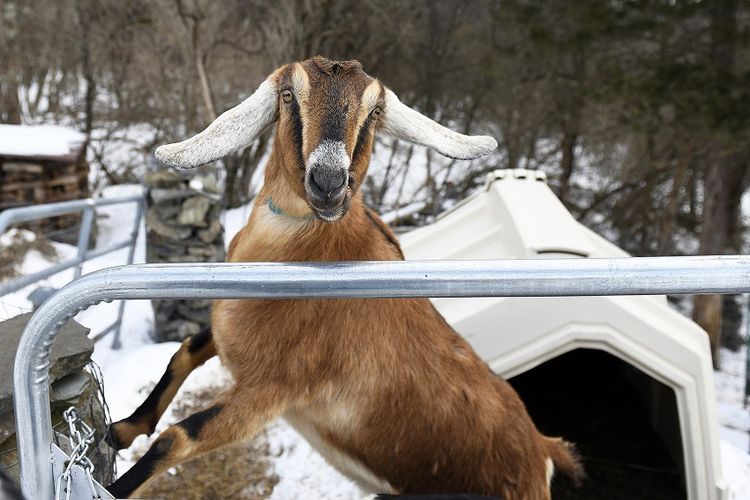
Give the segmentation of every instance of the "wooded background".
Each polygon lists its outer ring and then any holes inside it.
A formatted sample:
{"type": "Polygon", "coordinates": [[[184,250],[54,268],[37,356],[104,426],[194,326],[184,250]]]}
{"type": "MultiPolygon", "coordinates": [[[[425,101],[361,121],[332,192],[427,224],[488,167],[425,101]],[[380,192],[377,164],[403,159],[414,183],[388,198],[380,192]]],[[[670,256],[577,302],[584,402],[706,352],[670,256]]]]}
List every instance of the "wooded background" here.
{"type": "MultiPolygon", "coordinates": [[[[157,0],[0,0],[0,123],[62,122],[73,125],[90,135],[88,157],[98,174],[92,187],[141,180],[146,159],[155,146],[203,129],[216,115],[247,97],[277,65],[319,54],[335,59],[360,59],[366,71],[392,87],[406,103],[462,132],[489,133],[499,140],[499,152],[489,160],[464,164],[441,159],[412,146],[383,141],[376,146],[377,167],[363,189],[367,202],[382,211],[420,198],[430,204],[421,216],[425,220],[475,189],[494,168],[544,169],[556,192],[576,217],[634,255],[722,254],[747,252],[747,230],[740,203],[750,181],[750,2],[743,0],[493,0],[441,0],[404,2],[399,0],[157,0]],[[404,188],[408,176],[417,187],[404,188]]],[[[230,208],[252,199],[251,180],[268,147],[267,135],[251,147],[225,160],[225,202],[230,208]]],[[[693,315],[710,333],[714,347],[721,343],[723,315],[724,344],[737,349],[736,302],[715,296],[695,297],[693,315]]]]}

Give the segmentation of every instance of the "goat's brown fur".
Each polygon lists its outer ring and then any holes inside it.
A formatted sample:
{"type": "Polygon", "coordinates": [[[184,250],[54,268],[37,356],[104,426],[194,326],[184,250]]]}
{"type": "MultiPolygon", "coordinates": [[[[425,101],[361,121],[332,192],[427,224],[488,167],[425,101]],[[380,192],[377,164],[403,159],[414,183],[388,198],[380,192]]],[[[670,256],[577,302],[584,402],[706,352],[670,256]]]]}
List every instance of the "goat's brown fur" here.
{"type": "MultiPolygon", "coordinates": [[[[129,495],[153,475],[193,455],[254,435],[271,419],[283,415],[333,463],[365,487],[404,493],[463,492],[498,495],[505,499],[549,499],[548,458],[564,473],[579,477],[582,469],[565,442],[540,435],[513,388],[493,372],[446,322],[427,299],[350,299],[346,300],[223,300],[213,303],[213,345],[237,382],[208,409],[166,430],[142,461],[113,485],[113,492],[129,495]]],[[[363,72],[358,62],[337,62],[316,58],[280,68],[274,75],[280,88],[294,88],[303,127],[301,142],[295,140],[295,113],[279,99],[278,127],[264,182],[247,225],[233,238],[228,255],[229,262],[401,260],[403,255],[390,229],[365,206],[356,191],[369,165],[376,124],[370,110],[383,104],[383,85],[363,72]],[[331,110],[347,109],[342,116],[343,138],[351,163],[346,215],[334,223],[317,220],[305,196],[305,161],[323,135],[331,110]],[[269,198],[284,214],[270,209],[269,198]]],[[[120,423],[112,429],[127,444],[133,436],[120,436],[120,423]]],[[[162,399],[170,399],[177,388],[169,388],[162,399]]],[[[158,414],[164,410],[159,397],[158,414]]],[[[183,365],[198,366],[197,360],[183,365]]]]}

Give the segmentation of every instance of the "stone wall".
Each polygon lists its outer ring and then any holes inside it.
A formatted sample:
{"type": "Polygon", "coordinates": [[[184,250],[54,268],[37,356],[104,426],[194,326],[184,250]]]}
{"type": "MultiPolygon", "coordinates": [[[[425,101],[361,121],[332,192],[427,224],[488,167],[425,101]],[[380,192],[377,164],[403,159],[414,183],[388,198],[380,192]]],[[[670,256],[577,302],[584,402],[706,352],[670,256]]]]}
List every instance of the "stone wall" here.
{"type": "MultiPolygon", "coordinates": [[[[56,442],[67,454],[71,451],[66,437],[69,431],[61,414],[70,407],[75,406],[80,417],[95,430],[95,445],[89,456],[95,466],[94,477],[102,484],[109,484],[113,479],[115,453],[104,441],[107,425],[103,404],[99,397],[99,382],[86,367],[94,348],[93,342],[88,338],[89,331],[71,319],[63,328],[52,346],[49,369],[52,425],[56,432],[56,442]]],[[[19,476],[17,445],[13,407],[13,383],[12,374],[15,355],[22,332],[31,316],[30,312],[0,323],[0,467],[17,481],[19,476]]]]}
{"type": "MultiPolygon", "coordinates": [[[[222,226],[219,219],[221,207],[221,195],[214,176],[210,174],[193,176],[165,168],[147,173],[145,181],[149,191],[146,220],[147,236],[147,262],[164,262],[179,263],[224,261],[225,255],[222,226]]],[[[180,341],[198,332],[210,323],[210,300],[152,300],[155,317],[155,341],[180,341]]]]}

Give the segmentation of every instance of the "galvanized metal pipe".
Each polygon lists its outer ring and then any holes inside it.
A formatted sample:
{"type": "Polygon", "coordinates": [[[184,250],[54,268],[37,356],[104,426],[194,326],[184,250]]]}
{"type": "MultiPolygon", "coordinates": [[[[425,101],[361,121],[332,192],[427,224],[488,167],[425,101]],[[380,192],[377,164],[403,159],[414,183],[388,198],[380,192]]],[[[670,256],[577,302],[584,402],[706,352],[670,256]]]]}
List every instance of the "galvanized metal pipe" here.
{"type": "Polygon", "coordinates": [[[21,276],[0,284],[0,296],[19,290],[40,280],[61,272],[73,267],[82,265],[83,260],[78,257],[74,257],[51,266],[41,271],[29,275],[21,276]]]}
{"type": "MultiPolygon", "coordinates": [[[[144,208],[144,200],[142,200],[137,204],[137,208],[134,220],[135,220],[130,236],[130,241],[132,241],[128,254],[126,264],[129,265],[133,263],[135,251],[135,243],[137,240],[140,230],[142,213],[144,208]]],[[[113,326],[115,326],[111,346],[112,349],[117,350],[121,348],[121,343],[120,339],[122,319],[124,314],[125,302],[121,301],[118,307],[118,317],[117,321],[113,326]]],[[[102,332],[99,338],[103,337],[106,332],[102,332]]]]}
{"type": "Polygon", "coordinates": [[[79,212],[89,207],[92,203],[96,206],[103,206],[131,202],[140,202],[144,199],[142,195],[131,195],[114,198],[106,198],[74,200],[40,205],[21,207],[3,210],[0,214],[0,234],[4,232],[10,225],[25,222],[73,213],[79,212]]]}
{"type": "Polygon", "coordinates": [[[384,262],[184,264],[147,264],[109,268],[89,274],[69,284],[46,301],[30,320],[19,344],[14,367],[15,411],[23,491],[28,498],[52,499],[54,491],[50,460],[52,438],[47,370],[50,347],[60,328],[80,310],[102,301],[122,299],[316,298],[562,296],[728,293],[750,292],[750,256],[719,256],[715,257],[683,257],[490,261],[406,261],[384,262]]]}
{"type": "Polygon", "coordinates": [[[89,206],[83,210],[81,220],[77,245],[78,250],[77,255],[79,262],[75,270],[74,279],[79,277],[82,273],[83,262],[89,245],[91,228],[93,223],[94,213],[94,204],[93,200],[85,200],[89,206]]]}

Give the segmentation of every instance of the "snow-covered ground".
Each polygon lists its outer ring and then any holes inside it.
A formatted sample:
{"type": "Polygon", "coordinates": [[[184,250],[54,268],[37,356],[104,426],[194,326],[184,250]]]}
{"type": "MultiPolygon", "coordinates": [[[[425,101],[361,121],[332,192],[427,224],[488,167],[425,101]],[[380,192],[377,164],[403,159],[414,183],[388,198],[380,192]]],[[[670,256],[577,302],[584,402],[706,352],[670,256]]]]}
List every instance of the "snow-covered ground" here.
{"type": "MultiPolygon", "coordinates": [[[[117,420],[130,414],[145,397],[145,391],[158,381],[169,359],[178,347],[177,343],[152,344],[149,333],[153,324],[152,310],[149,301],[133,301],[126,303],[122,329],[122,349],[113,351],[108,337],[97,344],[94,358],[101,366],[104,374],[105,390],[113,419],[117,420]]],[[[278,500],[303,498],[357,499],[363,493],[352,483],[327,464],[297,433],[281,420],[270,426],[268,433],[276,473],[281,480],[274,489],[272,498],[278,500]]],[[[730,499],[750,499],[750,439],[750,414],[743,404],[745,365],[745,352],[734,353],[723,350],[723,370],[715,374],[718,413],[721,426],[721,452],[725,477],[730,488],[730,499]]],[[[124,206],[105,207],[99,211],[99,247],[126,238],[132,223],[133,211],[124,206]]],[[[229,377],[215,358],[195,371],[180,391],[197,391],[202,388],[217,388],[227,384],[229,377]]],[[[77,316],[78,321],[96,331],[113,320],[116,314],[117,303],[95,306],[77,316]]],[[[0,320],[30,310],[31,306],[26,297],[33,287],[0,298],[0,320]]],[[[246,221],[251,209],[247,206],[225,212],[224,217],[227,244],[246,221]]],[[[83,273],[125,263],[127,251],[122,250],[85,264],[83,273]]],[[[39,252],[31,251],[25,257],[21,271],[28,274],[50,264],[39,252]]],[[[104,190],[103,196],[118,196],[138,192],[139,186],[117,186],[104,190]]],[[[58,287],[73,279],[71,270],[45,280],[46,285],[58,287]]],[[[143,262],[145,257],[144,231],[141,226],[134,262],[143,262]]],[[[120,474],[131,465],[133,457],[127,450],[120,453],[118,468],[120,474]]],[[[61,258],[74,255],[74,247],[55,243],[61,258]]],[[[156,430],[161,430],[175,420],[169,409],[156,430]]],[[[135,444],[136,448],[145,446],[148,438],[140,436],[135,444]]]]}

